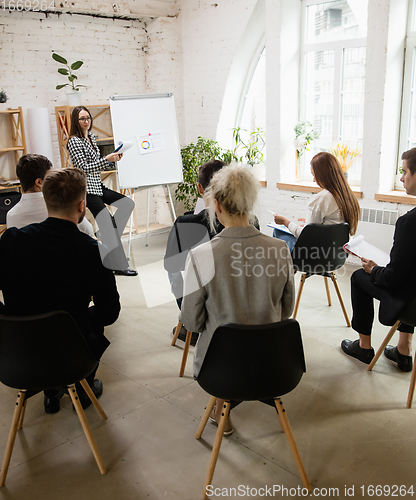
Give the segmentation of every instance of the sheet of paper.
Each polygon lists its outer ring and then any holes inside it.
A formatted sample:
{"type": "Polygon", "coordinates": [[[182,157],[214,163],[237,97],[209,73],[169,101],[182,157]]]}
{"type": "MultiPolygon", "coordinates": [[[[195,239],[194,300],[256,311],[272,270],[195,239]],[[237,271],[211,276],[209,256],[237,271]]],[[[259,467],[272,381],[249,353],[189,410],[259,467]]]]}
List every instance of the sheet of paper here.
{"type": "Polygon", "coordinates": [[[385,267],[390,261],[390,257],[387,253],[372,245],[368,243],[364,240],[364,236],[360,235],[352,239],[343,247],[347,252],[352,254],[360,258],[365,258],[374,261],[377,265],[385,267]]]}
{"type": "Polygon", "coordinates": [[[139,151],[141,155],[153,153],[159,151],[166,149],[166,145],[163,133],[163,131],[159,131],[157,132],[149,132],[144,134],[140,134],[136,136],[137,144],[138,142],[139,151]]]}
{"type": "Polygon", "coordinates": [[[121,154],[125,152],[133,146],[133,141],[119,141],[118,144],[119,147],[122,143],[122,145],[121,149],[116,152],[120,154],[121,154]]]}
{"type": "Polygon", "coordinates": [[[280,230],[289,234],[292,234],[286,226],[282,224],[277,224],[273,222],[268,224],[267,225],[267,226],[272,228],[275,229],[275,228],[280,230]]]}

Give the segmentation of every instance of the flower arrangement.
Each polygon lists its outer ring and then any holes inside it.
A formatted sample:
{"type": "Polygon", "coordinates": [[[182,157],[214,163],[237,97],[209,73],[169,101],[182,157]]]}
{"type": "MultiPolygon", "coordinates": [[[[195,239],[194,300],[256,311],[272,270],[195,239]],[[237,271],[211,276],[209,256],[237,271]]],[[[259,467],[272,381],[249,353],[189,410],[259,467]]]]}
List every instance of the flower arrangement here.
{"type": "Polygon", "coordinates": [[[313,125],[308,121],[299,121],[294,128],[295,134],[295,138],[294,143],[297,153],[297,157],[301,157],[305,150],[309,150],[307,146],[314,140],[319,138],[319,133],[313,131],[313,125]]]}
{"type": "Polygon", "coordinates": [[[357,157],[361,155],[362,151],[358,148],[350,149],[346,144],[342,144],[338,143],[335,147],[332,148],[330,152],[335,156],[340,163],[342,169],[345,174],[349,169],[357,157]]]}
{"type": "Polygon", "coordinates": [[[8,98],[6,92],[3,90],[1,90],[0,93],[0,103],[6,103],[8,98]]]}

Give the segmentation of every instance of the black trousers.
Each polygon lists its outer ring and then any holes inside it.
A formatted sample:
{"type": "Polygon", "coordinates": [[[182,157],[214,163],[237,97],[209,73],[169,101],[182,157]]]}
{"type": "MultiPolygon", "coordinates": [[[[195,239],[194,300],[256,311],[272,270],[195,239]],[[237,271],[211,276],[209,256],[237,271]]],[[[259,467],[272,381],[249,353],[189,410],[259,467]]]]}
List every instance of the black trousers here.
{"type": "MultiPolygon", "coordinates": [[[[377,285],[372,282],[369,274],[364,271],[364,269],[359,269],[352,274],[351,279],[351,299],[353,312],[352,323],[352,328],[360,334],[365,335],[371,335],[372,327],[374,319],[374,298],[380,301],[383,298],[384,288],[377,285]]],[[[414,327],[400,323],[398,330],[402,332],[413,333],[414,327]]]]}
{"type": "Polygon", "coordinates": [[[121,242],[121,237],[130,216],[134,208],[134,202],[129,198],[119,193],[109,189],[103,186],[103,196],[87,194],[87,206],[94,217],[100,230],[102,243],[108,248],[108,254],[103,259],[103,263],[105,267],[115,270],[125,270],[129,266],[121,242]],[[107,209],[106,205],[115,206],[117,209],[113,217],[107,209]]]}

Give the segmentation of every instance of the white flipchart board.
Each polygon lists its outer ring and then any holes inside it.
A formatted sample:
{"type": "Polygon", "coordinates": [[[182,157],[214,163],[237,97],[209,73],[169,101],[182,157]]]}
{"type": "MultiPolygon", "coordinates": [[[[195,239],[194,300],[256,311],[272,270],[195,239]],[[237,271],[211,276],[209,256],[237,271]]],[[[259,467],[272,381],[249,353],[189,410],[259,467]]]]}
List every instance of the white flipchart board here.
{"type": "Polygon", "coordinates": [[[179,139],[173,94],[110,96],[110,107],[115,146],[121,141],[126,142],[131,141],[134,145],[125,152],[123,158],[118,164],[119,188],[133,188],[163,185],[182,182],[183,178],[179,139]]]}

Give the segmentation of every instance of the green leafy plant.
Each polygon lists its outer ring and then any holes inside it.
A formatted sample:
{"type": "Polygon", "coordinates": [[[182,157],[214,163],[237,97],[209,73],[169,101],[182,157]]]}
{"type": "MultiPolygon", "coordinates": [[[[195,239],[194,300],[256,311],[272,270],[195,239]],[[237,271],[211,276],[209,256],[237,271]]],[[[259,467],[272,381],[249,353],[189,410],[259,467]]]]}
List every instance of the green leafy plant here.
{"type": "Polygon", "coordinates": [[[197,201],[200,196],[197,189],[198,175],[198,170],[200,165],[212,159],[218,159],[229,163],[231,152],[227,150],[222,149],[216,141],[199,136],[196,143],[191,143],[181,149],[182,162],[183,166],[183,182],[179,184],[175,192],[175,198],[179,201],[184,201],[185,208],[188,210],[193,210],[197,201]]]}
{"type": "Polygon", "coordinates": [[[307,146],[314,140],[318,139],[320,135],[319,133],[313,131],[313,125],[308,121],[299,121],[294,128],[295,134],[295,139],[294,144],[300,158],[305,150],[309,150],[307,146]]]}
{"type": "Polygon", "coordinates": [[[0,93],[0,103],[6,103],[8,98],[6,92],[3,90],[1,90],[0,93]]]}
{"type": "Polygon", "coordinates": [[[265,133],[262,129],[258,127],[252,132],[248,134],[247,130],[238,127],[232,128],[233,142],[233,148],[229,153],[228,162],[235,161],[248,164],[252,166],[259,163],[264,163],[264,157],[262,151],[265,146],[265,133]],[[243,137],[248,135],[247,140],[243,137]]]}
{"type": "Polygon", "coordinates": [[[84,87],[86,85],[74,84],[78,77],[73,73],[76,71],[83,65],[83,61],[77,61],[69,65],[67,60],[63,57],[53,52],[52,58],[57,62],[66,66],[66,68],[59,68],[58,71],[59,74],[67,76],[70,83],[62,84],[56,86],[56,90],[60,90],[64,87],[69,86],[75,91],[79,91],[80,87],[84,87]]]}

